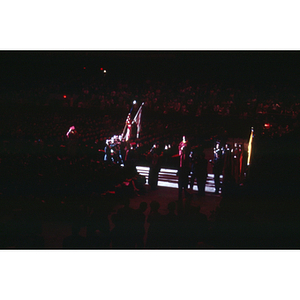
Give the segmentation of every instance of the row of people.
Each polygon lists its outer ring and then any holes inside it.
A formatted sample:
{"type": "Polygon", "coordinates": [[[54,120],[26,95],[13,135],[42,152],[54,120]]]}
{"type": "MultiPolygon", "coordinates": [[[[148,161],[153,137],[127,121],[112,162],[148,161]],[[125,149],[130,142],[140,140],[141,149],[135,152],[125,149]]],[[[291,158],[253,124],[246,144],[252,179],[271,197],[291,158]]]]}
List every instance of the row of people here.
{"type": "Polygon", "coordinates": [[[199,207],[194,207],[188,204],[184,215],[178,216],[175,202],[168,203],[168,212],[165,216],[159,212],[160,204],[156,201],[151,201],[149,214],[147,218],[145,212],[148,208],[147,202],[141,202],[138,209],[131,208],[129,198],[123,198],[123,206],[118,209],[117,213],[112,215],[111,219],[114,226],[110,231],[108,216],[96,214],[94,211],[86,217],[85,223],[75,222],[72,227],[72,234],[63,240],[63,248],[105,248],[122,249],[145,248],[149,249],[176,248],[197,248],[198,243],[205,243],[208,236],[208,221],[206,215],[200,213],[199,207]],[[80,236],[80,229],[86,225],[86,237],[80,236]]]}
{"type": "Polygon", "coordinates": [[[47,83],[37,82],[35,89],[28,90],[24,87],[22,91],[14,91],[12,95],[2,95],[4,105],[6,97],[13,98],[16,103],[24,103],[32,101],[35,103],[51,105],[51,98],[61,96],[59,103],[73,106],[88,107],[98,107],[102,110],[106,110],[120,108],[128,111],[134,98],[138,98],[140,102],[145,102],[145,107],[152,111],[168,114],[175,112],[185,115],[193,115],[200,116],[207,113],[212,113],[225,116],[226,115],[238,114],[244,117],[253,116],[263,114],[274,114],[289,115],[295,118],[299,113],[300,109],[297,91],[287,84],[283,85],[269,85],[264,87],[263,91],[258,87],[251,85],[242,85],[235,87],[231,87],[224,84],[212,82],[200,82],[188,80],[175,82],[145,80],[140,84],[118,80],[113,78],[104,81],[103,79],[92,77],[88,79],[80,75],[74,82],[74,78],[70,79],[70,83],[66,82],[47,83]]]}

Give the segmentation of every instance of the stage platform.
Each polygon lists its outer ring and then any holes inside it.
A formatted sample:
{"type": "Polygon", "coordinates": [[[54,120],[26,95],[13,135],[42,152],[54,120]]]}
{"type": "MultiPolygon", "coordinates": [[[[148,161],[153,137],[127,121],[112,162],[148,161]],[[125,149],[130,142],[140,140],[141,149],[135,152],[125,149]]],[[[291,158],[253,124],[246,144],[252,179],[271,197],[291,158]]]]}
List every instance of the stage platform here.
{"type": "MultiPolygon", "coordinates": [[[[161,168],[158,179],[158,187],[166,187],[178,189],[178,183],[177,170],[175,169],[171,169],[161,168]]],[[[214,179],[214,175],[212,174],[208,174],[205,187],[205,192],[208,193],[214,193],[215,191],[214,179]]],[[[150,167],[140,166],[136,166],[137,170],[139,174],[145,176],[146,178],[146,184],[148,184],[149,168],[150,167]]],[[[196,183],[196,179],[195,181],[193,191],[198,191],[198,190],[196,183]]],[[[222,182],[223,175],[220,176],[220,181],[222,182]]],[[[221,194],[221,190],[220,188],[220,192],[221,194]]]]}

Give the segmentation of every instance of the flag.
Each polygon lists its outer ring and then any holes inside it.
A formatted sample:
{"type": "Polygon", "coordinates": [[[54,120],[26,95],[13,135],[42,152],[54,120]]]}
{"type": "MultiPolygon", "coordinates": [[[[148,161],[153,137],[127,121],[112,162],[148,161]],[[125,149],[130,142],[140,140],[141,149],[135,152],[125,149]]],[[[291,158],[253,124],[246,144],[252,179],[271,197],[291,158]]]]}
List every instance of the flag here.
{"type": "Polygon", "coordinates": [[[131,113],[129,113],[126,119],[124,128],[122,134],[121,133],[121,138],[123,138],[127,141],[130,135],[129,128],[128,128],[129,126],[128,125],[132,126],[131,125],[131,113]]]}
{"type": "Polygon", "coordinates": [[[141,129],[141,121],[142,107],[144,104],[143,102],[132,121],[131,118],[131,113],[129,113],[125,122],[125,125],[122,133],[121,136],[126,141],[127,141],[131,138],[132,124],[136,123],[137,127],[137,138],[139,138],[139,136],[141,129]]]}
{"type": "Polygon", "coordinates": [[[144,104],[143,102],[139,109],[134,118],[132,123],[134,123],[134,121],[137,125],[137,138],[139,138],[139,136],[141,128],[141,120],[142,108],[144,104]]]}
{"type": "Polygon", "coordinates": [[[249,140],[248,147],[248,154],[247,163],[248,167],[250,165],[250,161],[252,149],[252,142],[254,135],[254,131],[252,126],[249,140]]]}

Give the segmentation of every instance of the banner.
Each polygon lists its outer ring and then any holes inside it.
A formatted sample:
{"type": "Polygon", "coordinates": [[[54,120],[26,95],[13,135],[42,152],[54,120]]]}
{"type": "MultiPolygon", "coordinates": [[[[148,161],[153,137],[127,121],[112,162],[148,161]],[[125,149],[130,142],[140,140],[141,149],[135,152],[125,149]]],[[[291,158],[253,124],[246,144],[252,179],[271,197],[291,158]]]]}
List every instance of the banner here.
{"type": "Polygon", "coordinates": [[[142,107],[144,104],[143,102],[142,105],[140,107],[133,120],[133,124],[135,122],[137,126],[137,138],[139,138],[139,136],[141,128],[141,121],[142,107]]]}
{"type": "Polygon", "coordinates": [[[248,147],[248,151],[247,166],[251,165],[250,164],[250,161],[252,149],[252,143],[254,135],[254,131],[252,126],[249,140],[248,147]]]}

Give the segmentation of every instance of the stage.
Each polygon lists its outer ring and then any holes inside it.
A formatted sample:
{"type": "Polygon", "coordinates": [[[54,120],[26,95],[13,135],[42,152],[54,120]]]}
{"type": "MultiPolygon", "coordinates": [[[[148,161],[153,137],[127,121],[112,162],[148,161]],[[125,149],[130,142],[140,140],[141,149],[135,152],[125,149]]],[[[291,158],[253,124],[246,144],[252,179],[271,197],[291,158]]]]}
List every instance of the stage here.
{"type": "MultiPolygon", "coordinates": [[[[161,168],[159,173],[158,182],[158,187],[178,188],[178,181],[177,170],[175,169],[171,169],[161,168]]],[[[214,179],[214,175],[212,174],[208,174],[205,187],[205,192],[208,193],[214,193],[215,191],[214,179]]],[[[146,184],[148,184],[149,167],[140,166],[136,166],[137,170],[139,174],[145,176],[146,178],[146,184]]],[[[193,187],[193,191],[198,191],[198,189],[196,183],[196,179],[193,187]]],[[[220,176],[222,182],[223,175],[220,176]]],[[[190,179],[190,174],[189,177],[190,179]]]]}

